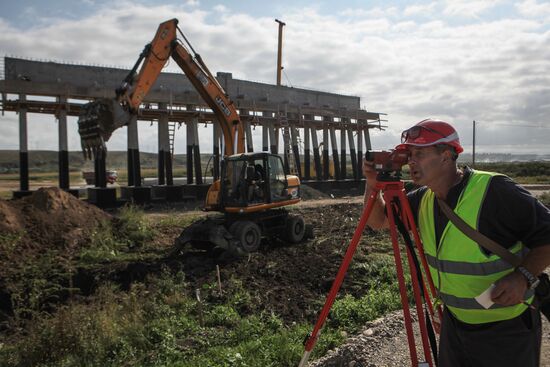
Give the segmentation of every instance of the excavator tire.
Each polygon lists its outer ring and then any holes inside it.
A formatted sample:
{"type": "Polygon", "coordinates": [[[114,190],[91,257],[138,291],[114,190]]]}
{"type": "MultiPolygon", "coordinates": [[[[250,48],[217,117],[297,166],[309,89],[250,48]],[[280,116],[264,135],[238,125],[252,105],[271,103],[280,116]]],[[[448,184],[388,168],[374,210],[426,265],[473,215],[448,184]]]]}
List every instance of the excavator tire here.
{"type": "Polygon", "coordinates": [[[229,232],[240,242],[240,246],[244,251],[249,253],[257,251],[259,249],[261,241],[261,230],[259,226],[255,223],[251,221],[238,221],[233,223],[230,227],[229,232]]]}
{"type": "Polygon", "coordinates": [[[289,214],[286,220],[285,231],[284,238],[289,242],[294,243],[298,243],[302,241],[304,237],[306,230],[305,222],[302,216],[297,215],[293,214],[289,214]]]}

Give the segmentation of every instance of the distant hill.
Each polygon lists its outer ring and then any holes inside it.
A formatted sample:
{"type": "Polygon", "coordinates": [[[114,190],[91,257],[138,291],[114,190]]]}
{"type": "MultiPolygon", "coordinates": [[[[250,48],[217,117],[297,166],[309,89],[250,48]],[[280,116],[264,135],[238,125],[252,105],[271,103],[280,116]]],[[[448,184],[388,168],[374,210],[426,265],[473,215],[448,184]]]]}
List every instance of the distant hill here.
{"type": "MultiPolygon", "coordinates": [[[[55,151],[43,151],[38,150],[29,152],[29,169],[33,172],[52,172],[58,170],[58,153],[55,151]]],[[[481,163],[506,162],[549,161],[550,161],[550,154],[543,155],[531,154],[505,154],[483,153],[481,154],[476,154],[476,162],[481,163]]],[[[19,152],[16,150],[0,150],[0,173],[14,173],[18,172],[19,162],[19,152]]],[[[83,154],[79,151],[69,152],[69,169],[72,171],[93,170],[93,162],[84,159],[83,154]]],[[[127,151],[109,151],[107,158],[107,168],[117,170],[127,168],[127,151]]],[[[141,152],[140,156],[141,168],[157,168],[157,153],[151,153],[141,152]]],[[[175,154],[174,167],[185,167],[186,163],[186,154],[175,154]]],[[[471,163],[472,157],[470,153],[460,154],[459,162],[467,164],[471,163]]],[[[204,168],[212,154],[201,154],[201,160],[204,168]]]]}
{"type": "MultiPolygon", "coordinates": [[[[51,172],[58,170],[58,152],[54,151],[29,151],[29,170],[36,172],[51,172]]],[[[0,173],[13,173],[18,172],[19,162],[19,152],[15,150],[0,150],[0,173]]],[[[85,160],[81,151],[69,152],[69,169],[72,171],[93,170],[93,161],[85,160]]],[[[109,151],[107,157],[107,169],[127,169],[127,151],[109,151]]],[[[142,168],[157,168],[157,153],[148,153],[140,152],[140,162],[142,168]]],[[[175,157],[175,166],[186,166],[186,155],[178,153],[175,157]]],[[[210,158],[211,154],[205,154],[200,156],[205,163],[210,158]]]]}
{"type": "MultiPolygon", "coordinates": [[[[550,161],[550,154],[520,154],[498,153],[476,153],[476,162],[482,163],[505,162],[517,162],[540,161],[550,161]]],[[[459,156],[458,161],[464,163],[472,163],[472,154],[468,153],[464,153],[459,156]]]]}

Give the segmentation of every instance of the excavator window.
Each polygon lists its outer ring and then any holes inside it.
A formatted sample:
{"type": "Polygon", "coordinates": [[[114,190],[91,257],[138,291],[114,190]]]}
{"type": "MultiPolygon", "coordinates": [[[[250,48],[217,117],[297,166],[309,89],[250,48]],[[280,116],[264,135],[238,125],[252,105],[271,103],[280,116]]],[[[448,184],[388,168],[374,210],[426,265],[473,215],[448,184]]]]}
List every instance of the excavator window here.
{"type": "Polygon", "coordinates": [[[271,201],[274,202],[278,201],[287,200],[288,196],[286,193],[287,186],[287,182],[283,164],[282,159],[278,156],[272,155],[274,156],[268,156],[268,162],[269,182],[271,201]]]}

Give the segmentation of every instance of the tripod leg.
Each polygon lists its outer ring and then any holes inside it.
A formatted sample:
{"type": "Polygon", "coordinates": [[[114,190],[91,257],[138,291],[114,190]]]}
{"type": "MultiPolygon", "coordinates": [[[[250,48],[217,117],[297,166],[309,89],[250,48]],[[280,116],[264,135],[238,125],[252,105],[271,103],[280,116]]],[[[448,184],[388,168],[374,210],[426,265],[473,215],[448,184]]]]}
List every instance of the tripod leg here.
{"type": "Polygon", "coordinates": [[[387,198],[384,192],[384,197],[386,204],[387,214],[390,226],[390,231],[394,254],[394,258],[396,266],[401,299],[403,310],[406,331],[408,340],[412,366],[415,367],[418,365],[418,360],[412,325],[412,319],[410,314],[403,269],[398,240],[395,220],[391,206],[391,197],[387,198]]]}
{"type": "MultiPolygon", "coordinates": [[[[433,305],[430,298],[436,299],[438,296],[432,279],[430,273],[426,258],[418,230],[414,221],[413,213],[407,198],[404,192],[401,192],[399,196],[403,213],[406,219],[403,223],[409,223],[410,230],[412,231],[417,250],[420,257],[429,288],[430,292],[429,294],[425,288],[425,295],[431,294],[431,298],[426,296],[429,308],[429,311],[432,316],[432,320],[435,317],[433,305]]],[[[437,308],[439,319],[437,323],[440,324],[440,320],[442,320],[442,313],[441,306],[437,308]]],[[[424,286],[426,288],[425,283],[424,286]]]]}
{"type": "Polygon", "coordinates": [[[332,306],[343,281],[348,268],[360,240],[369,217],[376,201],[379,191],[378,189],[373,189],[369,197],[369,199],[361,217],[345,255],[336,277],[332,285],[324,305],[317,322],[311,334],[305,343],[305,351],[299,365],[299,367],[305,366],[308,358],[318,338],[321,329],[325,321],[332,306]]]}

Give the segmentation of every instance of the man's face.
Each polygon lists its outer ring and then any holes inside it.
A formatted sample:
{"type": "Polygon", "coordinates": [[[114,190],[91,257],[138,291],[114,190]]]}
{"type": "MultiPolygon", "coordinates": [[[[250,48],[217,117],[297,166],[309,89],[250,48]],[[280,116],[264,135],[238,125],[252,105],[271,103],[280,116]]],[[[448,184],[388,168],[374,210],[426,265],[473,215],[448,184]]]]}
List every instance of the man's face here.
{"type": "Polygon", "coordinates": [[[411,178],[416,185],[429,186],[435,180],[440,178],[443,173],[443,165],[444,155],[443,153],[439,153],[435,146],[429,147],[410,147],[409,165],[411,178]]]}

